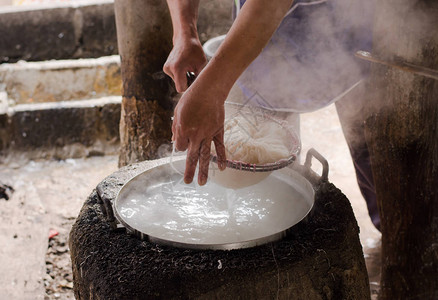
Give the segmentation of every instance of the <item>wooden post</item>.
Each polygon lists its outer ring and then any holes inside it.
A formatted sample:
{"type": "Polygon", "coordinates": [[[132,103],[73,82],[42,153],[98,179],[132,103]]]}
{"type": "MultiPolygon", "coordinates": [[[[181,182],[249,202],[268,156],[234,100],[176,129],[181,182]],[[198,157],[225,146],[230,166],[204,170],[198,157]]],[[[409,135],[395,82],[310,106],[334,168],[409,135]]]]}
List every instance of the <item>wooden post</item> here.
{"type": "Polygon", "coordinates": [[[116,22],[119,52],[121,57],[121,65],[123,84],[123,94],[120,128],[121,146],[119,160],[119,166],[121,166],[148,159],[156,158],[159,147],[170,143],[171,137],[171,117],[173,113],[173,107],[170,80],[162,72],[162,67],[172,47],[172,29],[170,17],[166,1],[160,0],[132,0],[128,1],[116,0],[115,5],[116,22]]]}
{"type": "MultiPolygon", "coordinates": [[[[382,271],[380,299],[438,299],[438,98],[438,81],[412,73],[377,64],[373,64],[369,84],[369,99],[366,103],[368,116],[366,123],[367,139],[371,155],[373,172],[380,209],[382,237],[382,271]]],[[[417,1],[392,0],[376,2],[376,14],[374,28],[373,54],[388,61],[400,57],[403,61],[427,68],[438,69],[438,2],[423,0],[417,1]]]]}

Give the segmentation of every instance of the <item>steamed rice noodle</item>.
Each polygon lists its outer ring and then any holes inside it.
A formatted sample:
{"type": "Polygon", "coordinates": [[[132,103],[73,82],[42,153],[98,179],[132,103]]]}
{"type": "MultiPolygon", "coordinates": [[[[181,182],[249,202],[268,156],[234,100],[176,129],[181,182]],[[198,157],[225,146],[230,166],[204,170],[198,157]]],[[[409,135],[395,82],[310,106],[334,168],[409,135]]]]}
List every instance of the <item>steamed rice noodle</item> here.
{"type": "Polygon", "coordinates": [[[290,147],[291,137],[287,130],[272,120],[253,116],[236,116],[233,118],[225,121],[224,128],[224,140],[227,159],[247,163],[260,165],[277,162],[282,159],[287,159],[290,155],[290,147]]]}

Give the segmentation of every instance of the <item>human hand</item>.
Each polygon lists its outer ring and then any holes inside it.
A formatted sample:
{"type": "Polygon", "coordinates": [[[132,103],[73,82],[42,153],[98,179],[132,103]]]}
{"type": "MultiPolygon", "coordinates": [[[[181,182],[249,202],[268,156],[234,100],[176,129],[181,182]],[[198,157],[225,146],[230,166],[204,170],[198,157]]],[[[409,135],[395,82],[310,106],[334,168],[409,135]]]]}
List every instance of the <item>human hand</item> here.
{"type": "Polygon", "coordinates": [[[204,87],[201,82],[195,82],[184,94],[179,101],[175,109],[172,127],[173,139],[177,150],[182,151],[188,150],[187,154],[184,178],[185,183],[191,183],[193,179],[197,164],[199,160],[198,184],[203,185],[207,182],[212,140],[216,149],[219,169],[225,169],[226,163],[224,140],[224,102],[227,95],[214,90],[216,88],[211,86],[204,87]]]}
{"type": "Polygon", "coordinates": [[[206,57],[203,51],[202,46],[198,38],[190,37],[192,38],[178,38],[174,40],[174,45],[163,67],[164,72],[172,78],[175,83],[176,90],[179,92],[184,92],[188,87],[187,85],[186,72],[193,72],[197,76],[207,63],[206,57]]]}

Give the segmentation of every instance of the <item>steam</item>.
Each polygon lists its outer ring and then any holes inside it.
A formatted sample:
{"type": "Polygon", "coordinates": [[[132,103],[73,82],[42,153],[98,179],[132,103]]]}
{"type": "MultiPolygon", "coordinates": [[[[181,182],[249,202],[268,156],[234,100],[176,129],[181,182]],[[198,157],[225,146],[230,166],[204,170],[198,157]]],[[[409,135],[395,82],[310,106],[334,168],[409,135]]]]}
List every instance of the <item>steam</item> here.
{"type": "Polygon", "coordinates": [[[379,2],[378,9],[375,14],[374,25],[373,53],[384,59],[393,59],[388,54],[392,56],[400,56],[406,61],[415,63],[420,58],[426,60],[429,58],[418,52],[420,44],[426,46],[425,41],[434,41],[431,45],[436,44],[438,39],[437,28],[438,25],[436,12],[438,8],[436,2],[432,1],[428,3],[417,1],[399,0],[397,1],[389,1],[379,2]],[[429,3],[430,7],[426,7],[429,3]]]}
{"type": "MultiPolygon", "coordinates": [[[[365,120],[364,111],[364,103],[370,111],[365,113],[375,113],[388,106],[394,105],[394,99],[383,99],[378,89],[387,87],[376,78],[369,80],[370,63],[353,56],[359,50],[369,51],[380,58],[389,61],[400,58],[407,63],[430,68],[436,68],[438,61],[433,62],[431,57],[438,42],[436,13],[427,12],[437,8],[435,4],[404,0],[377,2],[371,1],[323,0],[307,2],[296,1],[293,7],[261,54],[239,78],[238,83],[246,99],[246,103],[275,110],[301,113],[314,111],[336,102],[343,125],[350,139],[354,139],[353,131],[361,127],[360,120],[365,120]],[[432,41],[429,46],[425,41],[432,41]],[[365,86],[367,82],[372,84],[365,86]]],[[[388,66],[388,74],[399,77],[405,83],[398,88],[408,95],[415,86],[414,73],[391,73],[400,72],[388,66]]],[[[358,140],[364,138],[359,135],[358,140]]]]}
{"type": "Polygon", "coordinates": [[[157,150],[157,158],[160,158],[169,157],[173,155],[174,149],[173,143],[164,143],[159,146],[157,150]]]}
{"type": "Polygon", "coordinates": [[[414,66],[412,73],[408,70],[400,70],[390,66],[386,67],[386,75],[380,69],[382,65],[378,63],[372,64],[372,76],[370,77],[368,91],[367,102],[368,115],[378,114],[385,110],[391,110],[396,106],[404,105],[409,112],[420,111],[423,104],[422,99],[425,95],[425,91],[420,91],[422,86],[428,82],[433,82],[415,71],[416,66],[423,68],[438,69],[438,62],[436,54],[436,48],[438,44],[438,20],[437,16],[438,4],[435,0],[430,2],[424,1],[393,0],[377,2],[373,26],[373,47],[372,52],[373,56],[390,64],[396,60],[398,64],[414,66]],[[414,95],[420,101],[412,101],[414,95]]]}
{"type": "Polygon", "coordinates": [[[286,17],[261,54],[239,78],[238,83],[247,99],[258,98],[256,105],[264,101],[264,106],[301,113],[317,110],[335,101],[337,97],[359,82],[363,75],[364,69],[354,56],[355,50],[370,50],[371,42],[371,26],[373,17],[370,11],[357,6],[364,5],[362,0],[360,4],[351,4],[351,1],[341,0],[339,1],[317,1],[310,4],[297,3],[290,14],[286,17]],[[361,15],[354,14],[357,10],[361,15]]]}
{"type": "MultiPolygon", "coordinates": [[[[378,55],[382,52],[403,56],[406,61],[414,62],[419,58],[417,45],[423,37],[436,41],[436,20],[426,14],[424,7],[420,7],[418,3],[406,0],[389,1],[377,3],[379,10],[375,10],[376,4],[372,1],[329,0],[306,2],[295,1],[294,7],[283,21],[269,43],[258,57],[240,77],[237,84],[243,92],[243,100],[237,100],[241,95],[231,92],[228,101],[264,107],[271,111],[281,112],[274,115],[282,117],[285,112],[308,112],[317,110],[335,102],[344,120],[343,126],[360,127],[356,120],[364,120],[363,111],[364,102],[374,97],[374,102],[378,109],[385,105],[385,99],[377,99],[373,90],[365,86],[370,69],[370,64],[353,56],[359,50],[369,51],[378,55]],[[398,41],[404,34],[415,38],[412,43],[398,41]]],[[[405,85],[407,90],[413,86],[405,85]]],[[[353,129],[350,138],[354,138],[353,129]]]]}

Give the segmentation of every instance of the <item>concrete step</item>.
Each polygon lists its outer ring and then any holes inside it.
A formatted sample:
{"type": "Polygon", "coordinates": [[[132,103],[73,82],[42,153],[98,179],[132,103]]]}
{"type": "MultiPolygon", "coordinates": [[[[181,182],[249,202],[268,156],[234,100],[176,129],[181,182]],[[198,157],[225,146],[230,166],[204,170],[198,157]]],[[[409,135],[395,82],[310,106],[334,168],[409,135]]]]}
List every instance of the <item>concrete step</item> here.
{"type": "Polygon", "coordinates": [[[120,57],[117,55],[92,59],[58,60],[39,62],[27,62],[21,61],[17,63],[0,65],[0,162],[21,157],[29,159],[50,158],[61,159],[83,157],[116,153],[118,149],[121,94],[120,57]]]}
{"type": "Polygon", "coordinates": [[[94,1],[78,1],[67,3],[44,4],[18,7],[9,6],[0,8],[0,62],[15,62],[19,60],[41,61],[53,59],[85,58],[107,56],[117,54],[117,43],[113,1],[109,0],[98,0],[94,1]]]}
{"type": "MultiPolygon", "coordinates": [[[[16,7],[12,6],[0,7],[0,64],[22,60],[31,61],[41,61],[55,59],[92,58],[118,54],[113,0],[83,0],[60,3],[49,3],[16,7]]],[[[201,1],[199,9],[198,30],[200,38],[202,42],[219,35],[225,34],[232,23],[231,14],[234,1],[226,0],[219,0],[215,1],[201,1]]]]}
{"type": "Polygon", "coordinates": [[[117,95],[121,95],[121,89],[122,85],[120,67],[120,57],[116,55],[92,59],[62,60],[57,60],[38,62],[29,62],[21,61],[17,63],[0,65],[0,90],[7,99],[7,105],[12,106],[18,104],[31,104],[36,103],[86,99],[117,95]]]}
{"type": "Polygon", "coordinates": [[[31,159],[60,159],[84,157],[117,153],[119,145],[119,126],[121,102],[121,96],[112,96],[95,99],[39,103],[35,104],[22,104],[10,107],[0,115],[0,163],[20,158],[31,159]]]}

